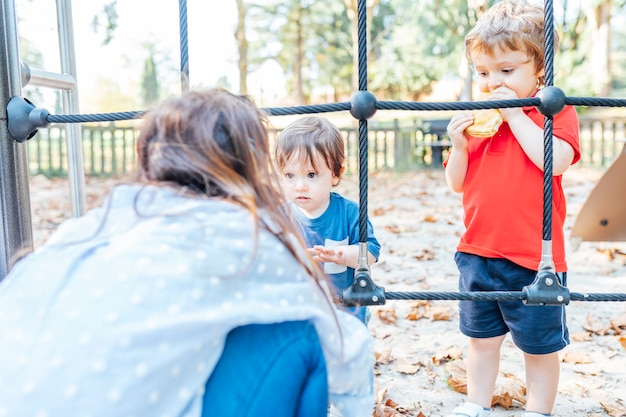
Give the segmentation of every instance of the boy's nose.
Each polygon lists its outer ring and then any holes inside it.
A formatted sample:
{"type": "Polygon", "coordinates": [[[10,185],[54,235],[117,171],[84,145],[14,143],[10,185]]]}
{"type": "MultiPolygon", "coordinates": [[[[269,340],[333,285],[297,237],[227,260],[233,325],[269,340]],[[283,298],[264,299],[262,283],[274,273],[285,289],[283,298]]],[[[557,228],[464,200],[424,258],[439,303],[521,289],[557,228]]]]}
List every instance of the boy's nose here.
{"type": "Polygon", "coordinates": [[[502,82],[501,78],[497,76],[493,76],[489,78],[488,85],[490,91],[492,91],[498,88],[503,85],[502,82]]]}
{"type": "Polygon", "coordinates": [[[301,180],[297,180],[296,182],[295,189],[298,191],[306,190],[308,187],[306,181],[301,180]]]}

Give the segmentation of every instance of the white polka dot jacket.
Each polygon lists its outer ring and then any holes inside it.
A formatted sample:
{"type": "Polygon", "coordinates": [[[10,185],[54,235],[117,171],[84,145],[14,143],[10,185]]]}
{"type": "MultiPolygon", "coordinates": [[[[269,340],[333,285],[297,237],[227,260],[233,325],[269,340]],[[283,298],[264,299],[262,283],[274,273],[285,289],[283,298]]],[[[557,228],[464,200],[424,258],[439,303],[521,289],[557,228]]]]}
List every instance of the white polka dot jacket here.
{"type": "Polygon", "coordinates": [[[352,315],[332,309],[321,292],[282,244],[268,232],[260,231],[257,249],[254,253],[252,216],[241,207],[221,201],[187,198],[168,188],[121,185],[115,188],[104,205],[81,217],[65,221],[48,242],[17,263],[0,285],[0,417],[145,416],[200,417],[203,387],[220,356],[228,331],[240,325],[310,319],[318,332],[326,360],[330,399],[346,417],[371,415],[374,403],[372,379],[374,359],[370,331],[352,315]]]}

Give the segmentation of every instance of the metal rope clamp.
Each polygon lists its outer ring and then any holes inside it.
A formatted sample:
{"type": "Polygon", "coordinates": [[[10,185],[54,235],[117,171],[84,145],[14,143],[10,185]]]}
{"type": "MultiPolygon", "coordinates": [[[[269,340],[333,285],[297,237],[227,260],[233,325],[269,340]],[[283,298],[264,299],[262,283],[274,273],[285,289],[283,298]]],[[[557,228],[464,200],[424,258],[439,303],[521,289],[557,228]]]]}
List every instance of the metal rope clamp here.
{"type": "Polygon", "coordinates": [[[357,266],[353,283],[351,286],[343,291],[343,304],[348,307],[372,305],[385,305],[385,299],[384,288],[376,285],[372,281],[369,267],[357,266]]]}
{"type": "Polygon", "coordinates": [[[570,301],[570,293],[568,288],[561,285],[558,278],[554,272],[549,270],[540,270],[537,274],[534,280],[530,285],[523,287],[522,291],[524,295],[523,302],[528,305],[567,305],[570,301]]]}
{"type": "Polygon", "coordinates": [[[27,99],[17,96],[13,96],[9,102],[6,109],[8,122],[8,127],[9,133],[14,140],[21,143],[31,139],[37,132],[37,128],[46,127],[50,124],[47,119],[49,115],[48,111],[40,108],[36,108],[34,104],[27,99]]]}

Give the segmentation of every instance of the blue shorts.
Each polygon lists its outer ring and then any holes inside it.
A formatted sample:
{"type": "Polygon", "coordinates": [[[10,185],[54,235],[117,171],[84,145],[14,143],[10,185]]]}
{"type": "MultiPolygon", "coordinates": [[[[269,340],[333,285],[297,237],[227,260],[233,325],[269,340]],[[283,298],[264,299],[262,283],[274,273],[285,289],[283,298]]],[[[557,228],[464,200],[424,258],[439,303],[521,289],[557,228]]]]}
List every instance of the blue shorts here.
{"type": "MultiPolygon", "coordinates": [[[[521,300],[503,301],[483,301],[459,300],[460,330],[464,335],[474,338],[487,338],[501,336],[510,331],[513,341],[523,352],[531,354],[546,354],[559,351],[569,344],[569,335],[566,323],[565,306],[548,306],[526,305],[521,300]]],[[[506,259],[496,258],[487,258],[467,253],[457,252],[454,258],[460,273],[459,292],[490,291],[521,291],[523,287],[531,284],[535,279],[537,272],[518,265],[506,259]]],[[[556,273],[561,285],[566,286],[566,273],[556,273]]]]}

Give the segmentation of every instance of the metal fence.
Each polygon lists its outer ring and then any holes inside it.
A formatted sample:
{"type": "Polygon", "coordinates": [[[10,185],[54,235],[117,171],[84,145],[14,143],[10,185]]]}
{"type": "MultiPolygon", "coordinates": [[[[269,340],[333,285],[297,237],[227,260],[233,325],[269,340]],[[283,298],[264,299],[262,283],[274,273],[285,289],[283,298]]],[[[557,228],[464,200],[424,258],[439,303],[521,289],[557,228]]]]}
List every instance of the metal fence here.
{"type": "MultiPolygon", "coordinates": [[[[81,126],[82,138],[83,161],[85,174],[94,177],[106,177],[123,176],[134,172],[136,161],[136,141],[139,129],[135,126],[120,126],[113,123],[105,125],[85,125],[81,126]]],[[[45,129],[40,129],[34,138],[28,141],[28,158],[29,174],[34,175],[40,174],[48,177],[66,177],[68,172],[68,165],[64,126],[53,125],[45,129]]]]}
{"type": "MultiPolygon", "coordinates": [[[[437,119],[429,120],[416,119],[409,121],[394,120],[388,123],[370,123],[368,129],[369,171],[387,170],[400,171],[430,168],[441,168],[451,144],[446,133],[447,119],[437,119]]],[[[136,141],[138,133],[138,126],[122,126],[112,123],[105,125],[82,125],[83,162],[86,175],[97,177],[123,176],[134,172],[136,161],[136,141]]],[[[622,150],[626,133],[626,118],[590,118],[580,117],[581,146],[582,152],[581,165],[599,167],[607,167],[622,150]]],[[[67,177],[67,156],[65,138],[65,130],[63,126],[53,125],[46,129],[41,129],[34,138],[28,142],[29,171],[31,175],[41,174],[48,177],[67,177]]],[[[358,128],[340,128],[346,140],[347,168],[348,173],[356,173],[358,169],[358,128]]],[[[271,136],[275,137],[278,131],[273,131],[271,136]]]]}

